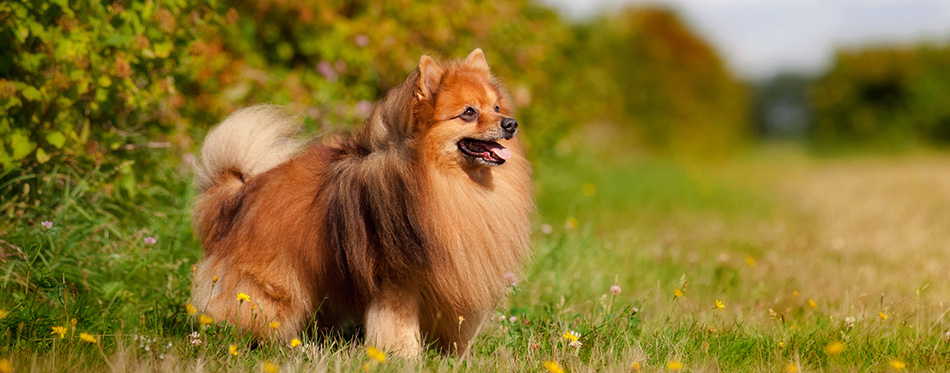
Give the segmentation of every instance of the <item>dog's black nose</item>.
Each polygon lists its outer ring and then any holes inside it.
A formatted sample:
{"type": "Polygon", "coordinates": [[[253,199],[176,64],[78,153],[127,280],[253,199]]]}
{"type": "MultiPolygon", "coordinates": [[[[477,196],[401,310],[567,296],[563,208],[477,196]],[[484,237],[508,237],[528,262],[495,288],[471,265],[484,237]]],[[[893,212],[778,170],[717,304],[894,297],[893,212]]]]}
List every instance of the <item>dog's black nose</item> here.
{"type": "Polygon", "coordinates": [[[513,135],[516,130],[518,126],[518,122],[515,119],[511,118],[505,118],[501,120],[501,125],[502,129],[506,131],[509,135],[513,135]]]}

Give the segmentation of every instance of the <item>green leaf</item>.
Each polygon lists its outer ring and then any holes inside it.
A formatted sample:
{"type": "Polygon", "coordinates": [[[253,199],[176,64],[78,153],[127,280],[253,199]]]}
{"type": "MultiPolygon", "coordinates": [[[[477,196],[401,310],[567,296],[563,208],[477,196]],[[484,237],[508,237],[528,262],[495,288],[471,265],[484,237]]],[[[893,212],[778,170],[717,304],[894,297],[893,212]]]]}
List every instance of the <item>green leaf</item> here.
{"type": "Polygon", "coordinates": [[[132,35],[117,34],[113,34],[106,39],[103,43],[106,45],[120,47],[129,45],[132,39],[132,35]]]}
{"type": "Polygon", "coordinates": [[[22,92],[23,97],[30,101],[35,101],[41,98],[42,94],[39,90],[32,86],[27,86],[22,92]]]}
{"type": "Polygon", "coordinates": [[[18,42],[22,43],[26,41],[26,39],[29,35],[29,29],[24,25],[20,24],[14,29],[14,33],[16,37],[18,42]]]}
{"type": "Polygon", "coordinates": [[[39,163],[45,163],[50,160],[51,157],[41,148],[37,148],[36,151],[36,158],[39,163]]]}
{"type": "Polygon", "coordinates": [[[74,138],[79,144],[83,144],[87,143],[89,137],[90,131],[89,121],[83,121],[79,134],[77,136],[73,131],[74,138]]]}
{"type": "Polygon", "coordinates": [[[46,62],[47,58],[45,54],[37,53],[22,53],[17,56],[20,67],[26,70],[35,71],[33,70],[38,70],[42,67],[44,62],[46,62]]]}
{"type": "Polygon", "coordinates": [[[10,156],[2,146],[0,146],[0,169],[6,169],[11,167],[13,163],[12,157],[10,156]]]}
{"type": "Polygon", "coordinates": [[[167,58],[170,54],[170,53],[173,48],[173,44],[166,42],[164,43],[157,43],[153,45],[153,49],[156,56],[162,58],[167,58]]]}
{"type": "Polygon", "coordinates": [[[135,177],[133,173],[129,173],[120,177],[117,182],[117,185],[127,193],[128,195],[133,196],[137,194],[136,181],[135,177]]]}
{"type": "Polygon", "coordinates": [[[47,134],[46,137],[47,142],[52,145],[58,149],[61,149],[65,143],[66,138],[60,131],[54,131],[47,134]]]}
{"type": "Polygon", "coordinates": [[[19,160],[25,157],[31,153],[35,147],[35,144],[30,141],[28,137],[19,132],[16,132],[11,135],[9,139],[9,143],[12,149],[12,155],[13,160],[19,160]]]}
{"type": "Polygon", "coordinates": [[[29,29],[32,36],[41,40],[45,41],[50,38],[49,33],[42,23],[37,22],[33,20],[28,20],[26,23],[29,29]]]}
{"type": "MultiPolygon", "coordinates": [[[[7,110],[14,107],[22,106],[22,102],[19,98],[15,97],[11,97],[4,103],[0,104],[0,109],[7,110]]],[[[3,101],[1,100],[0,100],[1,103],[3,101]]]]}

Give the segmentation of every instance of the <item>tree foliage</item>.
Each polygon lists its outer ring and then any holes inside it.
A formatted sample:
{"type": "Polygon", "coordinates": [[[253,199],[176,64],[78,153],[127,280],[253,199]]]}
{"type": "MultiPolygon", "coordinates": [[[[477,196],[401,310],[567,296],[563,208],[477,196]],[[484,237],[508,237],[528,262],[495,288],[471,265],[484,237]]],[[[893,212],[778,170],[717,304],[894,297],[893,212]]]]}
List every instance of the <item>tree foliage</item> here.
{"type": "Polygon", "coordinates": [[[853,144],[892,148],[902,147],[915,143],[927,143],[944,144],[950,142],[950,107],[945,103],[950,91],[950,48],[923,46],[916,48],[875,48],[851,51],[842,51],[837,54],[833,67],[812,88],[811,101],[816,117],[810,136],[819,144],[853,144]]]}
{"type": "Polygon", "coordinates": [[[583,65],[587,71],[590,91],[585,92],[593,107],[590,112],[599,114],[603,120],[619,123],[631,131],[639,143],[655,150],[680,154],[698,154],[721,153],[741,142],[749,132],[746,87],[732,76],[712,47],[692,31],[670,10],[649,8],[633,8],[582,27],[582,40],[589,50],[581,55],[579,65],[583,65]]]}

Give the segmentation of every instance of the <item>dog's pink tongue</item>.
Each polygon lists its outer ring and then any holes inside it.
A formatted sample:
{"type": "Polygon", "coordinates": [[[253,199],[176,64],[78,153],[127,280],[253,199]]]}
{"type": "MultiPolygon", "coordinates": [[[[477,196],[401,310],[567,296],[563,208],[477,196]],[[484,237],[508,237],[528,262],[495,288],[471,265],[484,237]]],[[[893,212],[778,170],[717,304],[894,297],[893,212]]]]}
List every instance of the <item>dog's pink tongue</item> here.
{"type": "Polygon", "coordinates": [[[494,154],[498,157],[504,160],[509,160],[512,156],[512,154],[510,150],[500,145],[496,146],[498,147],[493,146],[489,147],[493,154],[494,154]]]}

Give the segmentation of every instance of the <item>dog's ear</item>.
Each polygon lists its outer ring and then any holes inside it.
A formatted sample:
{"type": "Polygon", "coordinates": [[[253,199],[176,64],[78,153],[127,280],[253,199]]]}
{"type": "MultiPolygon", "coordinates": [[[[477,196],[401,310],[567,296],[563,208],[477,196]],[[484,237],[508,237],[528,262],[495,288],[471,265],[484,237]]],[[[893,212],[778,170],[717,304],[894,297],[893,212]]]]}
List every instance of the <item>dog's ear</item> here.
{"type": "Polygon", "coordinates": [[[419,100],[430,98],[438,87],[443,73],[441,66],[429,56],[423,55],[420,59],[418,64],[419,76],[416,83],[415,92],[416,96],[419,100]]]}
{"type": "Polygon", "coordinates": [[[474,68],[486,70],[490,70],[482,49],[477,48],[469,54],[465,60],[465,64],[469,66],[474,68]]]}

